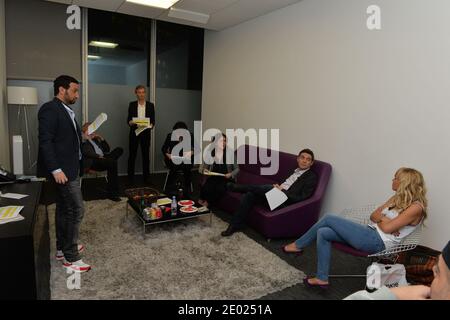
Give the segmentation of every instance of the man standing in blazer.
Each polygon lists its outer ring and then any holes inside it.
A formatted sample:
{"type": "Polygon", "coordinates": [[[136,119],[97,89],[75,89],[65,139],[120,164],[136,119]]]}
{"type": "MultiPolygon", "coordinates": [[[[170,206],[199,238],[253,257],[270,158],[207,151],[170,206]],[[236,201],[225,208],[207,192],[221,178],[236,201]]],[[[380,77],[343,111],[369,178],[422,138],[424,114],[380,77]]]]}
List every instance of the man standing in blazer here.
{"type": "Polygon", "coordinates": [[[308,149],[304,149],[299,152],[297,159],[298,168],[296,168],[292,175],[287,178],[281,185],[276,184],[272,185],[248,185],[228,184],[228,190],[236,192],[245,193],[241,200],[240,205],[237,211],[232,217],[232,221],[226,230],[222,232],[222,236],[230,236],[234,233],[244,228],[247,215],[250,211],[255,203],[267,203],[265,196],[266,193],[275,187],[285,193],[288,198],[283,205],[290,205],[305,200],[313,195],[318,181],[316,173],[310,169],[314,161],[314,154],[312,150],[308,149]]]}
{"type": "Polygon", "coordinates": [[[135,89],[135,93],[138,101],[134,101],[129,104],[127,122],[130,128],[129,141],[128,175],[129,183],[134,185],[135,163],[139,143],[141,147],[143,172],[144,182],[149,183],[149,173],[150,167],[149,160],[150,146],[151,130],[155,124],[155,111],[153,103],[146,101],[146,88],[142,85],[138,85],[135,89]],[[149,118],[150,120],[151,128],[144,131],[137,136],[136,135],[135,130],[138,128],[136,124],[132,119],[137,117],[138,118],[149,118]]]}
{"type": "Polygon", "coordinates": [[[79,96],[79,82],[71,76],[62,75],[54,80],[54,90],[55,98],[51,101],[44,104],[38,112],[39,130],[38,176],[46,178],[56,184],[56,212],[55,217],[57,249],[56,260],[63,260],[63,266],[76,272],[85,272],[92,268],[81,260],[80,253],[85,247],[78,245],[79,229],[84,213],[84,208],[80,184],[80,177],[82,173],[81,130],[75,118],[75,113],[69,106],[75,103],[79,96]]]}

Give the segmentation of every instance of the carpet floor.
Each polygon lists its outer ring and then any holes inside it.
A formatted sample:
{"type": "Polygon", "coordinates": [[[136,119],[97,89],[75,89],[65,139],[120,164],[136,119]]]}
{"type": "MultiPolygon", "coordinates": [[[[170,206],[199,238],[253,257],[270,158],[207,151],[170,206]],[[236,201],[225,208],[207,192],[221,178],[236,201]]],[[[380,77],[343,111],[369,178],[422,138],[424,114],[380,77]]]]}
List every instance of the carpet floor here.
{"type": "Polygon", "coordinates": [[[206,217],[147,227],[146,238],[142,237],[142,225],[134,213],[125,218],[125,200],[117,203],[107,200],[85,201],[85,213],[80,232],[80,242],[87,246],[83,257],[84,261],[92,265],[92,270],[81,275],[81,290],[68,290],[67,285],[68,276],[61,263],[54,259],[55,251],[54,204],[49,207],[51,255],[51,299],[255,299],[266,297],[300,283],[305,274],[242,232],[227,238],[220,237],[220,233],[228,226],[223,220],[214,215],[211,227],[206,217]]]}

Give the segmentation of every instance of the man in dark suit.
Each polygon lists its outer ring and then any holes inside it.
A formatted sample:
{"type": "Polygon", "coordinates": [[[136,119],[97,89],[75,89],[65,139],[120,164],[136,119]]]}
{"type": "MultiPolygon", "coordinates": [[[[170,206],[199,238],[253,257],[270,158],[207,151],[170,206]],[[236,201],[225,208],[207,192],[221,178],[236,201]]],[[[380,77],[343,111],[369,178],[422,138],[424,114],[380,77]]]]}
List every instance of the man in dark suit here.
{"type": "Polygon", "coordinates": [[[272,185],[246,185],[228,184],[228,190],[236,192],[245,193],[241,200],[240,206],[237,211],[233,216],[232,221],[226,230],[222,232],[222,236],[229,236],[238,231],[244,228],[247,215],[252,208],[255,202],[268,204],[264,194],[275,187],[285,193],[288,198],[283,205],[290,205],[304,200],[312,196],[315,190],[318,180],[317,175],[310,169],[314,161],[314,153],[309,149],[304,149],[299,152],[297,159],[298,167],[291,176],[287,178],[285,182],[280,185],[276,184],[272,185]]]}
{"type": "Polygon", "coordinates": [[[144,182],[149,182],[149,171],[150,167],[149,162],[151,131],[155,124],[155,111],[153,103],[146,101],[146,89],[143,85],[138,85],[135,90],[135,93],[137,97],[137,101],[129,103],[127,122],[130,128],[129,139],[128,177],[130,185],[134,183],[135,165],[136,157],[139,144],[140,144],[142,153],[142,161],[144,182]],[[135,131],[138,127],[133,118],[149,118],[150,122],[151,128],[145,130],[137,136],[136,135],[135,131]]]}
{"type": "Polygon", "coordinates": [[[90,122],[83,124],[82,131],[84,140],[82,144],[83,163],[83,167],[86,173],[88,170],[101,171],[107,171],[108,191],[108,199],[117,202],[121,201],[119,194],[118,169],[118,160],[123,153],[123,149],[119,147],[111,151],[108,142],[101,136],[95,133],[88,135],[87,133],[90,122]]]}
{"type": "Polygon", "coordinates": [[[45,177],[56,184],[57,195],[55,220],[56,224],[57,252],[56,258],[64,261],[62,266],[76,272],[84,272],[90,270],[90,266],[81,260],[80,253],[84,247],[78,244],[79,230],[84,213],[84,208],[80,185],[80,176],[82,172],[81,131],[75,118],[75,114],[69,106],[75,103],[79,96],[79,82],[72,77],[63,75],[54,80],[54,90],[55,98],[51,101],[44,104],[38,112],[39,130],[38,176],[45,177]]]}

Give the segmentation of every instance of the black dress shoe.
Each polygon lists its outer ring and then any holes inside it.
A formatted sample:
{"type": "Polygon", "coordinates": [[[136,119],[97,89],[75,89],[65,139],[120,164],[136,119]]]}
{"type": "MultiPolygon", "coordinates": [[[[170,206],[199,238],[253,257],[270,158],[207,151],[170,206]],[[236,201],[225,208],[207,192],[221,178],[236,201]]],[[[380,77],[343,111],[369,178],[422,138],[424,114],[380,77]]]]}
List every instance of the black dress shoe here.
{"type": "Polygon", "coordinates": [[[222,236],[225,237],[231,236],[231,235],[240,230],[240,229],[237,228],[230,224],[226,230],[221,233],[222,236]]]}

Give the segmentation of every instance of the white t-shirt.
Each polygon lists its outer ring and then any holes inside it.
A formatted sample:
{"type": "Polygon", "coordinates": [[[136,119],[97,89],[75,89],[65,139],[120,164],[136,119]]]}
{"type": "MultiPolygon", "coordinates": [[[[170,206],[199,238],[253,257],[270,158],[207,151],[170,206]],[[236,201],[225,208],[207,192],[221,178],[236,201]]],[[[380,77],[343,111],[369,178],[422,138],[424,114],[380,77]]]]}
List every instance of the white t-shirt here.
{"type": "MultiPolygon", "coordinates": [[[[377,224],[373,224],[372,226],[375,227],[385,245],[386,249],[389,249],[401,243],[403,239],[409,235],[420,225],[422,221],[420,223],[414,226],[412,225],[408,225],[403,227],[398,231],[398,235],[391,234],[383,232],[377,224]]],[[[399,213],[397,210],[393,209],[390,210],[387,206],[381,213],[390,219],[393,219],[397,217],[399,213]]]]}

